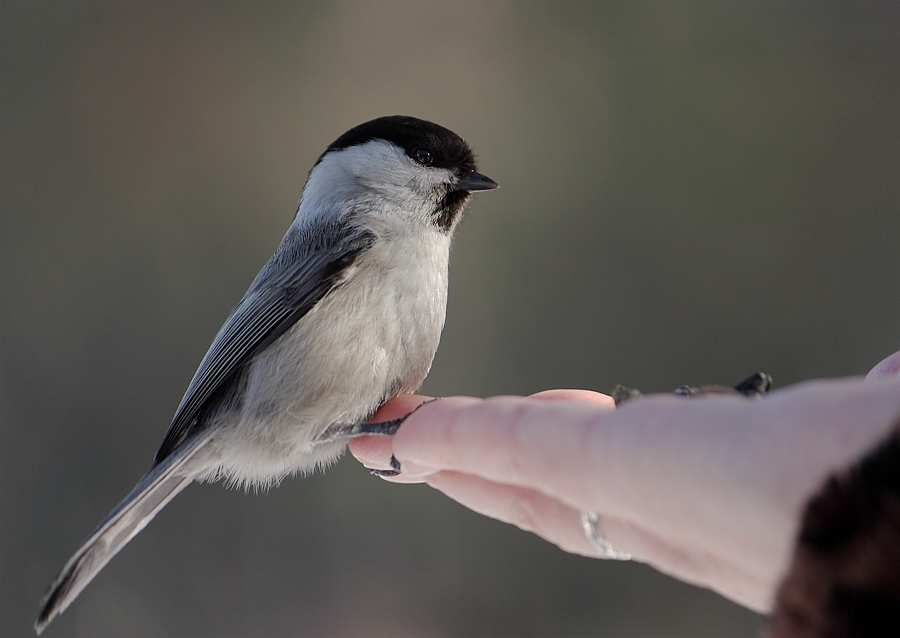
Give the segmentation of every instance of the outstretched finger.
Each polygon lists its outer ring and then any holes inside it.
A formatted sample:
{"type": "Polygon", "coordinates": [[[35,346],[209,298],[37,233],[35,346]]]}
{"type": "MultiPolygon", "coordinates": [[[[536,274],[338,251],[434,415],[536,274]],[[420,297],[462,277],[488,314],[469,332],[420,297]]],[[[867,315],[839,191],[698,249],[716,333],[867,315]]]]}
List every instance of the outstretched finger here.
{"type": "Polygon", "coordinates": [[[866,377],[867,380],[879,378],[891,377],[897,375],[900,370],[900,350],[884,359],[873,367],[866,377]]]}

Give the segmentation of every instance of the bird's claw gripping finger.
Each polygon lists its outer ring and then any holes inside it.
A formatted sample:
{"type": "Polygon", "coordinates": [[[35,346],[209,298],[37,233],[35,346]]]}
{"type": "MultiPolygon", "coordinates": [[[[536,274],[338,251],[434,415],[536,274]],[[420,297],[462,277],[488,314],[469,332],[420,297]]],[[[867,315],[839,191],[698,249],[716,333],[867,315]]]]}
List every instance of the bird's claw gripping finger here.
{"type": "Polygon", "coordinates": [[[391,469],[377,469],[369,468],[371,474],[380,477],[393,477],[398,476],[401,472],[401,464],[392,454],[390,461],[391,469]]]}

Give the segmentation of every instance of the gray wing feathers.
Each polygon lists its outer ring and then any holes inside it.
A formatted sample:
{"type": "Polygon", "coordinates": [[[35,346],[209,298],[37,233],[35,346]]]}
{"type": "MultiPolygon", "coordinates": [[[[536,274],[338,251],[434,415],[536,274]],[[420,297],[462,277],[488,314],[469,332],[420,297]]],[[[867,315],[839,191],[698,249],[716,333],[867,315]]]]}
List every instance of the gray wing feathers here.
{"type": "Polygon", "coordinates": [[[226,384],[236,371],[256,353],[269,345],[301,318],[326,294],[337,285],[355,260],[372,245],[374,238],[371,234],[346,224],[321,227],[306,230],[293,228],[221,328],[200,365],[185,394],[156,457],[157,464],[167,457],[191,431],[199,414],[210,398],[226,384]]]}
{"type": "Polygon", "coordinates": [[[348,224],[336,222],[330,225],[292,229],[218,333],[181,402],[151,469],[124,500],[113,510],[65,566],[45,596],[35,628],[39,635],[50,621],[67,607],[115,554],[149,523],[162,508],[192,481],[193,477],[184,466],[198,450],[211,440],[213,433],[202,427],[202,411],[215,404],[216,393],[226,391],[236,375],[256,353],[268,346],[300,319],[331,290],[345,280],[351,264],[374,243],[374,235],[348,224]]]}
{"type": "Polygon", "coordinates": [[[95,576],[130,540],[144,528],[163,507],[192,481],[192,477],[180,471],[191,457],[209,441],[209,435],[200,435],[181,445],[178,450],[144,476],[126,498],[112,511],[68,562],[50,587],[42,603],[42,608],[34,628],[39,635],[55,616],[64,611],[95,576]]]}

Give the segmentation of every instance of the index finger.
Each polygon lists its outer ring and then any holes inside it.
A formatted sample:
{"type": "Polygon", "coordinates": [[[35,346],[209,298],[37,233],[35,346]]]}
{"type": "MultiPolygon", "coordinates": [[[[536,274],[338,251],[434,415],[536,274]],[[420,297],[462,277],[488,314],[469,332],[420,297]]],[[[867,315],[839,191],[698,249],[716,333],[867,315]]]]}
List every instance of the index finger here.
{"type": "Polygon", "coordinates": [[[447,398],[422,407],[405,422],[393,439],[393,452],[409,475],[450,469],[500,483],[537,489],[572,506],[643,518],[666,513],[679,520],[690,514],[683,508],[703,508],[704,502],[685,502],[685,493],[709,488],[709,481],[729,484],[718,491],[726,495],[745,492],[753,486],[798,506],[825,476],[869,448],[895,421],[900,400],[889,380],[865,383],[854,379],[812,382],[786,389],[759,400],[720,395],[693,399],[670,396],[644,397],[613,411],[595,402],[574,400],[547,401],[517,397],[497,397],[485,400],[461,397],[447,398]],[[804,461],[817,469],[800,477],[796,455],[798,445],[804,450],[804,461]],[[868,428],[854,425],[863,413],[871,423],[868,428]],[[787,487],[778,482],[783,474],[789,479],[787,487]],[[759,470],[762,463],[772,471],[759,470]]]}

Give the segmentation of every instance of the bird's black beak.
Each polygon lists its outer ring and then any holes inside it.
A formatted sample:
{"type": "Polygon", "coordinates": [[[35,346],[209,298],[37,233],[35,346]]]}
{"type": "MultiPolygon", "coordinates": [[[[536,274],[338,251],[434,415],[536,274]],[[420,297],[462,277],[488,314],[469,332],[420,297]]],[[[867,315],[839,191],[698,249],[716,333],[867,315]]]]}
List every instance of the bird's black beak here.
{"type": "Polygon", "coordinates": [[[474,171],[456,183],[456,189],[469,192],[489,190],[495,189],[499,186],[495,181],[484,175],[474,171]]]}

